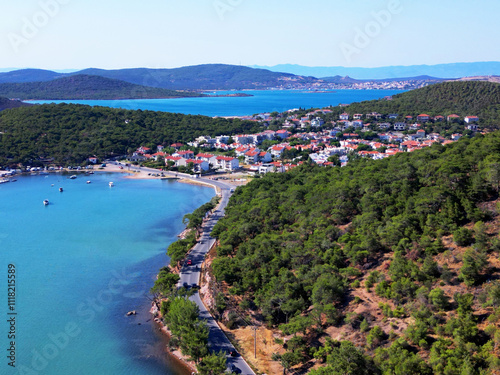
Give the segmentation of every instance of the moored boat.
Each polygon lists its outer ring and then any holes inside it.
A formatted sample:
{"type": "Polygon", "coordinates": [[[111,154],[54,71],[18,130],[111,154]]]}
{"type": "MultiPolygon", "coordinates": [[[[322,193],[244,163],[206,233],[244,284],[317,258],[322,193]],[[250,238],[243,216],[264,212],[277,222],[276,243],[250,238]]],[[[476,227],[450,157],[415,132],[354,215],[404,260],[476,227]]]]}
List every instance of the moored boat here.
{"type": "Polygon", "coordinates": [[[49,200],[47,199],[46,198],[43,202],[44,205],[47,206],[49,205],[49,200]]]}
{"type": "Polygon", "coordinates": [[[114,185],[114,183],[113,182],[109,182],[109,187],[113,187],[114,185]]]}
{"type": "Polygon", "coordinates": [[[75,179],[78,177],[76,175],[72,175],[68,178],[71,179],[75,179]]]}
{"type": "Polygon", "coordinates": [[[63,192],[63,188],[61,186],[59,189],[59,192],[63,192]]]}

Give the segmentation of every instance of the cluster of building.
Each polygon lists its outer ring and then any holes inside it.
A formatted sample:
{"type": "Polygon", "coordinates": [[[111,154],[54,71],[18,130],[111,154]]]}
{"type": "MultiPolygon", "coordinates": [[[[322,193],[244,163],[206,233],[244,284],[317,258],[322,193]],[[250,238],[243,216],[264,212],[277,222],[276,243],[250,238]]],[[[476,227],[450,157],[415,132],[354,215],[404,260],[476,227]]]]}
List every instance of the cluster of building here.
{"type": "Polygon", "coordinates": [[[399,79],[383,81],[382,80],[368,81],[358,80],[348,77],[344,77],[333,81],[329,80],[318,80],[311,82],[304,80],[293,80],[285,81],[275,89],[311,90],[316,91],[344,89],[371,90],[375,89],[386,90],[392,89],[395,90],[408,90],[420,88],[433,84],[441,82],[441,80],[433,79],[399,79]]]}
{"type": "MultiPolygon", "coordinates": [[[[215,170],[231,172],[240,169],[240,162],[244,162],[248,170],[259,173],[283,172],[303,163],[303,159],[286,164],[281,161],[283,153],[287,150],[308,151],[310,159],[319,165],[327,166],[334,164],[328,160],[336,154],[343,166],[347,163],[349,154],[356,152],[359,156],[380,159],[402,152],[410,152],[430,146],[435,143],[446,144],[460,139],[461,133],[453,134],[449,140],[436,133],[426,134],[425,123],[445,121],[463,121],[460,116],[453,114],[446,117],[421,114],[415,117],[396,114],[383,115],[379,113],[355,114],[341,113],[337,121],[330,121],[325,125],[324,116],[334,112],[330,109],[318,109],[301,116],[299,110],[290,110],[273,118],[270,113],[264,113],[244,118],[253,121],[258,121],[266,125],[272,120],[281,119],[281,130],[266,130],[255,134],[223,135],[214,137],[201,136],[186,145],[195,148],[206,148],[208,152],[196,154],[179,143],[175,143],[169,146],[176,151],[168,155],[160,145],[155,152],[146,147],[139,147],[128,159],[133,162],[163,159],[168,167],[187,167],[196,172],[204,172],[215,170]],[[375,129],[378,133],[376,141],[361,140],[360,133],[375,129]],[[231,152],[232,156],[211,154],[209,151],[215,149],[231,152]],[[266,149],[261,146],[265,140],[281,142],[266,149]],[[345,131],[353,128],[362,132],[351,133],[345,131]],[[405,135],[401,131],[411,131],[405,135]],[[306,127],[312,131],[305,132],[306,127]]],[[[475,116],[468,116],[463,119],[468,130],[478,131],[479,118],[475,116]]]]}
{"type": "MultiPolygon", "coordinates": [[[[382,122],[383,119],[393,120],[400,119],[399,114],[390,114],[386,116],[376,112],[365,114],[355,114],[351,116],[349,113],[343,113],[339,115],[339,120],[335,123],[344,129],[351,127],[357,129],[370,128],[375,122],[379,130],[383,130],[392,128],[396,131],[417,130],[421,128],[422,124],[430,122],[440,122],[446,120],[448,122],[458,121],[462,119],[461,117],[455,114],[450,115],[446,117],[440,115],[436,116],[432,116],[425,114],[421,114],[415,117],[411,116],[404,116],[402,121],[393,123],[389,122],[382,122]],[[364,122],[362,118],[365,118],[368,122],[364,122]],[[417,122],[412,123],[415,120],[417,122]]],[[[477,131],[479,119],[477,116],[465,116],[463,120],[467,125],[467,130],[477,131]]]]}
{"type": "MultiPolygon", "coordinates": [[[[462,120],[460,116],[453,114],[446,117],[442,116],[431,116],[427,114],[419,114],[415,119],[411,116],[403,116],[404,122],[381,122],[385,119],[392,120],[402,119],[398,114],[390,114],[385,116],[376,112],[365,114],[355,114],[343,113],[339,115],[339,119],[335,124],[334,131],[341,132],[349,128],[359,129],[363,131],[372,130],[375,124],[379,131],[392,129],[396,132],[377,133],[378,143],[359,139],[358,133],[342,133],[340,147],[326,147],[319,152],[309,155],[311,159],[321,165],[329,165],[328,159],[333,155],[339,155],[342,165],[346,165],[349,153],[356,152],[361,156],[376,159],[381,159],[402,152],[410,152],[430,146],[435,143],[446,144],[456,141],[462,137],[460,133],[452,134],[451,139],[446,139],[437,133],[426,134],[424,127],[425,123],[446,121],[450,122],[462,120]],[[405,136],[397,131],[416,131],[405,136]],[[364,147],[362,151],[357,151],[361,143],[370,147],[364,147]],[[364,123],[363,118],[369,121],[364,123]]],[[[466,130],[478,131],[479,118],[475,116],[467,116],[462,119],[466,124],[466,130]]]]}
{"type": "Polygon", "coordinates": [[[127,159],[132,162],[142,162],[150,160],[156,160],[154,161],[164,160],[166,165],[169,166],[192,168],[194,172],[205,172],[211,169],[216,169],[229,172],[239,169],[239,161],[237,158],[220,155],[219,156],[206,153],[200,153],[196,155],[190,150],[179,150],[184,144],[176,143],[170,146],[178,151],[171,154],[163,153],[164,146],[158,145],[156,153],[151,153],[151,150],[147,147],[140,147],[127,159]]]}
{"type": "Polygon", "coordinates": [[[386,133],[378,135],[380,140],[385,142],[375,141],[360,140],[358,134],[342,134],[342,140],[339,147],[325,147],[320,151],[310,155],[310,158],[319,165],[329,165],[333,164],[327,161],[332,155],[338,155],[343,166],[347,163],[349,154],[356,152],[360,156],[377,160],[391,156],[401,152],[410,152],[430,146],[435,143],[448,144],[457,140],[462,136],[456,133],[452,139],[445,139],[437,133],[426,134],[422,128],[417,134],[403,137],[399,134],[386,133]],[[369,146],[360,151],[360,145],[365,145],[369,146]]]}

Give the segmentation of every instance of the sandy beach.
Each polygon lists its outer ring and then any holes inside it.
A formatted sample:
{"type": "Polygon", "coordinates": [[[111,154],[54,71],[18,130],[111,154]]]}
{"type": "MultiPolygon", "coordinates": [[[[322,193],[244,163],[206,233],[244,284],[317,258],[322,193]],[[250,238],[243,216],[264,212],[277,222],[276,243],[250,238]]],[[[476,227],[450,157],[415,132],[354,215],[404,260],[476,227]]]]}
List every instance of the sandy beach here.
{"type": "MultiPolygon", "coordinates": [[[[107,164],[106,167],[99,167],[98,169],[94,169],[95,172],[105,172],[120,173],[129,174],[124,178],[135,179],[161,179],[170,178],[174,179],[176,177],[168,176],[160,177],[152,176],[150,171],[141,171],[129,170],[129,168],[125,166],[120,166],[112,164],[107,164]]],[[[157,171],[157,173],[161,173],[161,171],[157,171]]]]}
{"type": "MultiPolygon", "coordinates": [[[[130,174],[124,178],[137,179],[178,179],[179,182],[207,186],[207,183],[188,178],[178,178],[170,175],[166,175],[163,177],[152,176],[151,173],[155,173],[150,170],[143,171],[130,170],[125,165],[121,170],[119,165],[109,164],[107,166],[96,170],[94,171],[113,172],[130,174]]],[[[202,178],[211,180],[212,179],[223,179],[225,183],[236,186],[244,185],[249,182],[248,176],[243,173],[236,173],[234,174],[220,174],[207,176],[202,178]]],[[[161,175],[162,171],[159,170],[155,172],[161,175]]]]}
{"type": "MultiPolygon", "coordinates": [[[[210,182],[203,182],[193,178],[187,178],[183,176],[176,177],[166,173],[164,176],[161,176],[162,171],[149,169],[143,170],[133,169],[133,170],[128,167],[123,165],[107,164],[106,167],[94,166],[93,172],[121,173],[127,175],[123,178],[132,179],[167,179],[178,180],[178,182],[190,184],[194,185],[214,187],[210,182]],[[152,174],[157,174],[160,176],[155,176],[152,174]]],[[[206,176],[202,177],[207,180],[222,180],[226,183],[235,187],[245,185],[251,180],[245,172],[229,174],[221,174],[206,176]]],[[[65,170],[63,171],[69,173],[74,173],[77,175],[89,171],[83,169],[79,171],[73,170],[65,170]]],[[[51,171],[48,173],[62,173],[58,170],[56,171],[51,171]]],[[[0,176],[7,171],[0,171],[0,176]]],[[[219,189],[217,187],[215,192],[220,193],[219,189]]]]}

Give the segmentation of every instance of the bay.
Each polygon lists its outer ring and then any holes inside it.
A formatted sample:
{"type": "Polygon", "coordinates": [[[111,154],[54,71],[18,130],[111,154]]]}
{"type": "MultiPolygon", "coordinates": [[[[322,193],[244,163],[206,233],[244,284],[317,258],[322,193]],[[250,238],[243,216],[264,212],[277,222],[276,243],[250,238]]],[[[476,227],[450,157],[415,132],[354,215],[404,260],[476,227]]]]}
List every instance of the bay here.
{"type": "MultiPolygon", "coordinates": [[[[97,173],[91,176],[80,175],[75,181],[62,174],[18,177],[18,181],[0,185],[0,219],[1,269],[6,281],[8,264],[14,264],[16,269],[16,338],[16,370],[2,373],[71,374],[171,374],[180,375],[186,373],[183,367],[164,354],[165,344],[151,320],[148,292],[159,269],[168,263],[166,248],[183,228],[182,217],[209,200],[216,193],[211,188],[189,185],[171,181],[126,179],[122,174],[97,173]],[[126,312],[137,310],[137,316],[126,317],[126,312]],[[51,203],[47,206],[41,204],[45,198],[51,203]],[[115,187],[108,187],[108,181],[114,181],[115,187]]],[[[5,334],[0,340],[4,354],[9,343],[5,334]]],[[[0,306],[2,321],[7,315],[5,300],[0,306]]],[[[1,332],[7,326],[4,320],[1,332]]]]}
{"type": "Polygon", "coordinates": [[[45,104],[50,103],[66,103],[83,104],[93,106],[103,106],[133,110],[137,109],[178,113],[195,115],[218,116],[245,116],[258,113],[278,111],[282,112],[295,108],[320,108],[370,100],[374,100],[404,92],[403,90],[342,90],[322,92],[291,90],[253,90],[251,91],[229,91],[217,92],[217,94],[225,94],[246,93],[254,96],[248,97],[215,97],[164,99],[118,100],[82,100],[74,101],[70,100],[58,101],[32,101],[31,103],[45,104]]]}

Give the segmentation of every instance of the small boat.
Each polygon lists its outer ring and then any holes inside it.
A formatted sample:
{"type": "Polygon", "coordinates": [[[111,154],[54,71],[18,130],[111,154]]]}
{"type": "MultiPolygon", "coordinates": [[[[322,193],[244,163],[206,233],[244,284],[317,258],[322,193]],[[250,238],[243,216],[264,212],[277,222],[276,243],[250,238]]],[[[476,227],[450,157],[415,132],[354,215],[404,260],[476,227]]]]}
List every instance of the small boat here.
{"type": "Polygon", "coordinates": [[[109,182],[109,187],[113,187],[114,185],[114,183],[113,182],[109,182]]]}
{"type": "Polygon", "coordinates": [[[49,205],[49,201],[50,200],[46,199],[43,201],[43,203],[45,206],[49,205]]]}
{"type": "Polygon", "coordinates": [[[89,180],[85,183],[90,184],[92,182],[89,180]]]}
{"type": "Polygon", "coordinates": [[[59,189],[59,192],[63,192],[63,188],[61,186],[59,189]]]}
{"type": "Polygon", "coordinates": [[[70,179],[75,179],[78,177],[75,175],[73,175],[68,178],[70,179]]]}
{"type": "Polygon", "coordinates": [[[7,183],[10,181],[7,179],[1,179],[0,182],[0,184],[7,183]]]}

